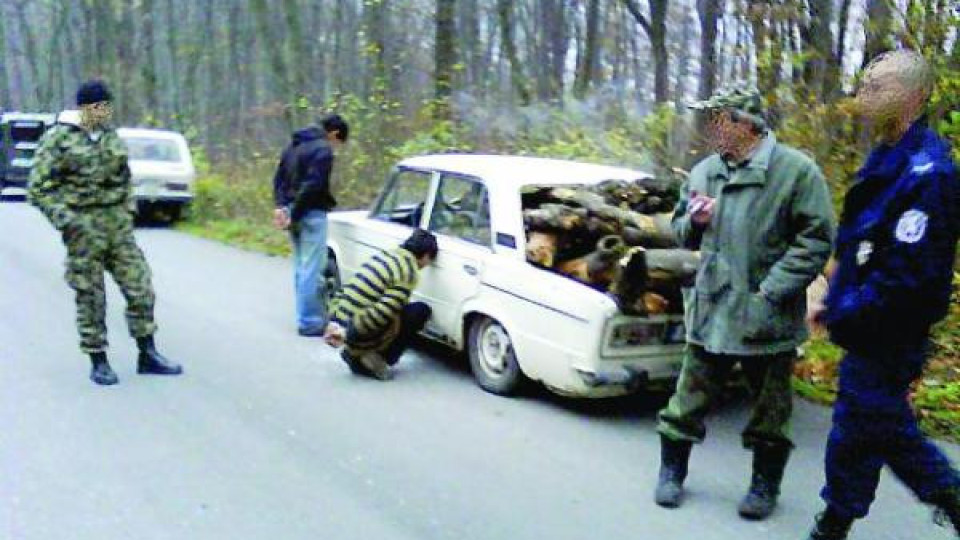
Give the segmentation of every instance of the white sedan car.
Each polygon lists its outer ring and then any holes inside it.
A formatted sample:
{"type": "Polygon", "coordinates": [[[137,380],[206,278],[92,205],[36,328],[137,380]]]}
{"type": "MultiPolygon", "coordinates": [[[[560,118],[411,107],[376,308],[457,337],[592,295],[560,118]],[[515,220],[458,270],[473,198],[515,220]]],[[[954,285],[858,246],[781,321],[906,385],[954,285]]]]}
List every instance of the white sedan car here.
{"type": "Polygon", "coordinates": [[[178,219],[183,207],[193,199],[192,191],[196,174],[189,147],[184,136],[177,132],[153,129],[119,128],[117,133],[127,146],[135,198],[140,212],[156,209],[163,211],[171,219],[178,219]]]}
{"type": "Polygon", "coordinates": [[[622,315],[611,297],[573,280],[530,264],[525,257],[526,236],[522,214],[521,191],[527,185],[592,185],[605,180],[633,180],[650,175],[627,169],[565,161],[520,157],[465,155],[434,155],[404,160],[395,167],[384,189],[369,211],[333,212],[329,220],[330,272],[335,280],[347,280],[374,252],[395,247],[408,237],[415,226],[430,230],[438,236],[439,252],[436,262],[423,270],[414,299],[428,303],[434,311],[424,335],[467,354],[476,380],[483,389],[499,394],[509,395],[527,380],[539,381],[558,394],[582,397],[604,397],[624,394],[642,388],[647,381],[675,378],[683,355],[684,332],[682,315],[643,317],[622,315]]]}

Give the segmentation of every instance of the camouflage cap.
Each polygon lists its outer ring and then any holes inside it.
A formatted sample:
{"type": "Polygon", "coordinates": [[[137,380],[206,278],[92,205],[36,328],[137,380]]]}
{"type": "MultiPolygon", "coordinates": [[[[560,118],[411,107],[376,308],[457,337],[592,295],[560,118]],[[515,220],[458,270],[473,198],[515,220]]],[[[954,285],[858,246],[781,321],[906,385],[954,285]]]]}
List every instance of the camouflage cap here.
{"type": "Polygon", "coordinates": [[[689,103],[688,108],[698,110],[731,109],[752,117],[765,124],[765,112],[766,106],[764,98],[756,88],[752,87],[735,86],[721,89],[705,100],[689,103]]]}

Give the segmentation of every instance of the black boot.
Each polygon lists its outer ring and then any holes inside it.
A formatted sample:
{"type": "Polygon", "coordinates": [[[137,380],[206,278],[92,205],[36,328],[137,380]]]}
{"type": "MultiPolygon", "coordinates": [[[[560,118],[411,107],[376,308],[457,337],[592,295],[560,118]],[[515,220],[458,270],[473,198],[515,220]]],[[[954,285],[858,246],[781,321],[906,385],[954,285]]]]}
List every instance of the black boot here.
{"type": "Polygon", "coordinates": [[[655,493],[655,501],[659,506],[667,508],[676,508],[680,506],[683,493],[682,485],[688,473],[688,465],[692,444],[687,441],[675,441],[661,434],[661,466],[655,493]]]}
{"type": "Polygon", "coordinates": [[[169,360],[160,354],[156,349],[153,336],[149,336],[141,338],[137,338],[137,343],[140,351],[138,359],[138,374],[179,375],[183,371],[181,366],[169,360]]]}
{"type": "Polygon", "coordinates": [[[105,352],[90,353],[92,365],[90,376],[91,381],[99,385],[113,385],[118,383],[118,377],[109,364],[107,357],[105,352]]]}
{"type": "Polygon", "coordinates": [[[957,536],[960,537],[960,489],[953,489],[942,492],[934,497],[933,503],[936,507],[936,522],[941,525],[946,526],[948,521],[951,523],[957,536]]]}
{"type": "Polygon", "coordinates": [[[844,517],[828,506],[826,510],[817,516],[815,524],[807,540],[845,540],[849,532],[853,522],[853,518],[844,517]]]}
{"type": "Polygon", "coordinates": [[[741,517],[752,520],[762,520],[767,518],[773,511],[776,506],[784,470],[790,454],[790,447],[783,445],[759,445],[754,449],[752,481],[749,490],[737,509],[741,517]]]}

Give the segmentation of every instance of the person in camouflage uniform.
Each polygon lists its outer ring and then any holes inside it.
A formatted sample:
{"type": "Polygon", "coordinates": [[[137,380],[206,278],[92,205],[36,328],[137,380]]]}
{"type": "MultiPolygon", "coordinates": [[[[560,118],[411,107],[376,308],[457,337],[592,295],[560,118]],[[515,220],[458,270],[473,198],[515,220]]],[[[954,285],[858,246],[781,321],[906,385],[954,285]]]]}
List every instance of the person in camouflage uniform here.
{"type": "Polygon", "coordinates": [[[737,510],[745,519],[764,519],[773,512],[792,445],[788,428],[792,410],[791,374],[798,346],[807,339],[805,289],[822,270],[831,252],[835,223],[828,187],[817,165],[805,154],[777,142],[765,123],[763,97],[754,89],[733,87],[691,106],[709,115],[708,135],[715,152],[692,169],[674,213],[673,229],[681,246],[702,252],[693,290],[685,291],[688,350],[674,395],[659,415],[658,430],[662,440],[661,469],[655,496],[656,503],[669,509],[680,505],[691,447],[705,438],[704,418],[734,366],[739,363],[756,397],[752,415],[742,435],[743,446],[753,451],[753,473],[749,491],[737,510]]]}
{"type": "Polygon", "coordinates": [[[153,337],[157,328],[153,318],[154,300],[150,269],[133,236],[132,187],[126,148],[110,124],[112,95],[102,81],[91,81],[81,85],[77,93],[77,104],[81,111],[80,125],[60,123],[46,133],[37,152],[29,183],[28,200],[41,211],[61,234],[67,251],[66,280],[76,294],[77,320],[81,348],[92,360],[91,381],[103,385],[117,384],[118,380],[107,359],[106,297],[103,272],[111,273],[127,301],[126,317],[131,335],[136,339],[139,347],[138,374],[179,375],[183,369],[157,352],[153,337]]]}

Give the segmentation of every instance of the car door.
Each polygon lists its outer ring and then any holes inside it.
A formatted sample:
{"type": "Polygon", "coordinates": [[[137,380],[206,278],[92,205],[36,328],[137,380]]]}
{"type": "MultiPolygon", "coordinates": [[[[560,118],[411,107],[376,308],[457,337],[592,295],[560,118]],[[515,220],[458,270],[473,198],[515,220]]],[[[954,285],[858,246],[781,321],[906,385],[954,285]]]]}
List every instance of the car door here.
{"type": "Polygon", "coordinates": [[[477,179],[443,172],[439,177],[433,197],[427,228],[437,236],[439,251],[437,259],[422,271],[417,294],[433,308],[433,313],[425,331],[433,336],[452,344],[460,344],[461,338],[462,308],[466,301],[478,293],[483,275],[485,258],[492,255],[489,203],[488,193],[483,183],[477,179]]]}
{"type": "Polygon", "coordinates": [[[345,277],[351,275],[369,258],[380,251],[395,248],[408,238],[415,228],[422,227],[433,190],[434,172],[409,168],[398,168],[392,174],[385,188],[374,205],[367,219],[348,233],[338,263],[345,277]]]}

